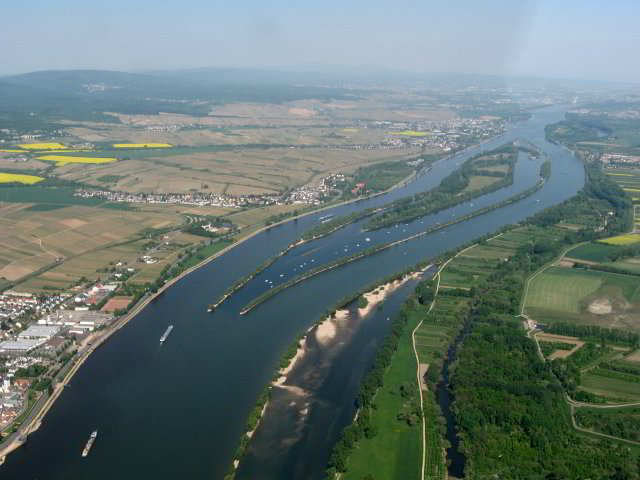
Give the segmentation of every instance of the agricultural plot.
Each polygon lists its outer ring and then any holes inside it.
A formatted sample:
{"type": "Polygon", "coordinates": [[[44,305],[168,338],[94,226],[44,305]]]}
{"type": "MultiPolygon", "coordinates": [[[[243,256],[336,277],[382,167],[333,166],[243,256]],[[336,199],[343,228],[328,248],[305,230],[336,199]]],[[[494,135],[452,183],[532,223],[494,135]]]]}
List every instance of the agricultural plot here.
{"type": "Polygon", "coordinates": [[[130,148],[171,148],[173,145],[166,143],[155,143],[120,143],[111,145],[115,148],[121,148],[125,149],[130,148]]]}
{"type": "MultiPolygon", "coordinates": [[[[189,147],[256,145],[336,146],[358,144],[377,144],[389,137],[384,130],[371,128],[359,129],[343,129],[328,126],[328,121],[321,120],[314,124],[301,126],[287,125],[276,128],[255,126],[247,126],[246,119],[244,125],[224,128],[203,125],[199,128],[186,127],[174,132],[155,132],[132,127],[128,125],[114,124],[97,128],[89,124],[78,127],[71,127],[66,130],[79,141],[89,141],[99,144],[104,144],[104,148],[113,148],[113,141],[117,139],[135,142],[141,145],[165,142],[174,146],[171,150],[189,147]]],[[[214,122],[219,119],[212,118],[192,117],[195,121],[214,122]]],[[[258,124],[263,122],[264,118],[258,118],[254,120],[258,124]]],[[[143,152],[144,148],[129,148],[143,152]]],[[[117,150],[128,150],[121,147],[117,150]]],[[[282,124],[282,118],[277,122],[282,124]]],[[[310,123],[309,119],[302,121],[310,123]]]]}
{"type": "Polygon", "coordinates": [[[395,135],[405,136],[416,137],[422,137],[427,136],[430,134],[428,132],[420,131],[407,130],[403,131],[391,131],[387,132],[388,134],[395,135]]]}
{"type": "Polygon", "coordinates": [[[229,215],[228,218],[240,228],[262,223],[268,218],[272,216],[303,209],[308,205],[305,204],[297,204],[293,205],[276,205],[252,209],[229,215]]]}
{"type": "Polygon", "coordinates": [[[169,149],[161,154],[137,156],[127,154],[128,160],[103,164],[67,164],[55,170],[64,179],[78,181],[98,186],[105,186],[101,180],[106,176],[110,181],[110,188],[131,193],[189,193],[195,191],[206,193],[247,194],[273,194],[304,184],[317,182],[330,173],[353,172],[360,167],[387,161],[398,161],[419,153],[418,149],[386,150],[351,150],[312,148],[242,148],[184,153],[180,150],[169,149]]]}
{"type": "Polygon", "coordinates": [[[34,282],[40,281],[43,285],[49,280],[60,283],[73,283],[73,278],[84,276],[90,268],[92,274],[111,260],[104,250],[112,246],[132,240],[148,229],[158,229],[180,225],[183,221],[182,217],[173,213],[156,213],[93,208],[78,205],[52,209],[30,208],[30,204],[14,204],[2,205],[0,212],[0,277],[13,282],[46,267],[55,267],[51,272],[46,272],[35,278],[34,282]],[[94,258],[85,257],[88,263],[86,267],[71,261],[76,258],[89,253],[96,253],[94,258]],[[65,262],[57,266],[63,259],[65,262]]]}
{"type": "Polygon", "coordinates": [[[634,244],[640,242],[640,234],[625,234],[622,235],[611,237],[599,240],[599,242],[610,245],[627,245],[634,244]]]}
{"type": "Polygon", "coordinates": [[[632,257],[634,258],[629,258],[612,262],[608,262],[604,264],[608,267],[612,267],[619,271],[624,272],[628,272],[629,274],[640,275],[640,257],[632,257]]]}
{"type": "Polygon", "coordinates": [[[460,256],[450,262],[446,269],[441,274],[441,280],[444,287],[466,288],[470,288],[483,282],[484,280],[491,272],[495,268],[497,261],[492,258],[478,258],[471,256],[473,249],[468,251],[470,256],[460,256]]]}
{"type": "Polygon", "coordinates": [[[545,228],[533,225],[527,225],[527,226],[506,232],[494,239],[490,240],[490,243],[500,241],[504,241],[511,242],[518,245],[523,245],[527,243],[532,243],[544,240],[555,241],[559,240],[564,237],[565,233],[560,228],[554,227],[545,227],[545,228]]]}
{"type": "Polygon", "coordinates": [[[99,164],[112,163],[117,161],[117,158],[107,157],[87,157],[64,155],[47,155],[36,158],[41,161],[55,162],[57,166],[63,166],[71,163],[86,164],[99,164]]]}
{"type": "Polygon", "coordinates": [[[624,357],[624,360],[629,363],[634,364],[640,364],[640,349],[629,353],[624,357]]]}
{"type": "Polygon", "coordinates": [[[469,183],[465,189],[460,193],[467,193],[487,187],[502,180],[502,178],[493,176],[476,175],[472,175],[469,180],[469,183]]]}
{"type": "Polygon", "coordinates": [[[575,337],[571,337],[558,335],[553,335],[541,333],[537,333],[536,338],[541,348],[543,355],[550,360],[553,360],[557,358],[567,358],[585,344],[575,337]]]}
{"type": "Polygon", "coordinates": [[[640,377],[627,379],[621,378],[611,377],[601,372],[595,373],[589,371],[581,376],[581,383],[579,388],[586,391],[605,398],[613,402],[629,402],[640,401],[640,377]]]}
{"type": "Polygon", "coordinates": [[[56,142],[40,142],[38,143],[33,143],[19,144],[18,146],[23,149],[30,150],[58,150],[67,148],[66,146],[60,143],[56,142]]]}
{"type": "Polygon", "coordinates": [[[32,185],[45,179],[42,177],[32,175],[16,174],[0,172],[0,183],[20,183],[30,185],[32,185]]]}
{"type": "Polygon", "coordinates": [[[567,252],[565,258],[572,260],[584,261],[597,263],[606,262],[609,258],[609,256],[617,250],[617,247],[612,245],[607,245],[600,243],[591,242],[579,246],[567,252]]]}
{"type": "Polygon", "coordinates": [[[468,301],[467,297],[458,297],[446,294],[446,289],[439,292],[436,302],[430,314],[424,320],[422,324],[415,334],[416,346],[421,363],[432,364],[437,358],[442,358],[443,352],[443,347],[449,343],[455,327],[459,325],[461,320],[460,314],[466,310],[468,301]]]}
{"type": "MultiPolygon", "coordinates": [[[[520,244],[515,241],[510,241],[506,239],[501,235],[482,244],[478,244],[462,253],[449,262],[447,266],[441,273],[441,285],[445,288],[449,287],[462,288],[470,288],[483,282],[486,277],[495,269],[498,262],[506,260],[513,255],[520,244]]],[[[529,238],[526,233],[522,235],[522,239],[529,238]]]]}
{"type": "Polygon", "coordinates": [[[619,185],[624,190],[630,192],[636,192],[640,191],[640,171],[634,168],[616,167],[605,168],[605,173],[609,176],[610,180],[619,185]]]}
{"type": "Polygon", "coordinates": [[[533,278],[529,283],[524,302],[524,311],[539,322],[555,322],[559,321],[598,325],[607,327],[628,328],[634,330],[640,329],[640,317],[635,306],[640,303],[640,278],[590,270],[576,269],[551,266],[533,278]]]}

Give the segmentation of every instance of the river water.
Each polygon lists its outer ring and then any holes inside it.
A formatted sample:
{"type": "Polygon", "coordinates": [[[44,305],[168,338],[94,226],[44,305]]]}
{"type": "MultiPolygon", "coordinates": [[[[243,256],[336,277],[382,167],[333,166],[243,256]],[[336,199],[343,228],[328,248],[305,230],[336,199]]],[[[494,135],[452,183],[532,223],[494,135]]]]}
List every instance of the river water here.
{"type": "MultiPolygon", "coordinates": [[[[509,223],[514,223],[574,195],[584,183],[583,165],[565,150],[544,140],[544,126],[565,118],[562,106],[536,110],[528,121],[513,124],[503,136],[438,163],[412,183],[381,196],[317,213],[273,228],[255,236],[179,281],[143,310],[85,362],[26,445],[9,455],[0,469],[0,479],[182,479],[222,479],[245,428],[246,417],[277,366],[282,351],[329,307],[348,293],[359,290],[379,278],[460,245],[509,223]],[[537,182],[539,162],[519,158],[513,186],[399,227],[361,233],[362,221],[291,251],[227,300],[212,314],[206,314],[206,306],[232,283],[281,250],[330,212],[337,216],[375,206],[434,187],[469,156],[521,137],[543,149],[552,161],[552,175],[540,190],[524,199],[317,276],[279,293],[243,317],[237,312],[257,294],[303,270],[381,242],[397,240],[505,198],[537,182]],[[100,431],[90,455],[82,459],[81,452],[92,430],[100,431]],[[169,324],[176,326],[163,346],[158,340],[169,324]]],[[[327,383],[316,388],[324,391],[325,407],[308,410],[309,422],[290,447],[295,454],[284,453],[254,474],[262,478],[319,478],[339,431],[351,420],[356,387],[373,358],[372,347],[384,340],[386,316],[391,316],[397,301],[385,308],[385,315],[373,315],[365,322],[373,332],[365,342],[354,332],[336,358],[360,358],[349,372],[349,388],[328,374],[327,383]],[[300,474],[297,465],[306,461],[313,466],[300,474]],[[332,429],[315,428],[330,421],[332,429]]]]}

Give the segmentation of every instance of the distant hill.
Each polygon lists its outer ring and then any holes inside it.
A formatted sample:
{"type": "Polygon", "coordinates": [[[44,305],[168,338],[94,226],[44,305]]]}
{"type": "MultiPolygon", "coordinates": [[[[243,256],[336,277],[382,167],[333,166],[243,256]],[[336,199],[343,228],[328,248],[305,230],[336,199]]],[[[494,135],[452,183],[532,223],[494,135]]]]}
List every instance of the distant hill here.
{"type": "Polygon", "coordinates": [[[288,72],[271,70],[217,69],[137,73],[91,70],[57,71],[43,71],[4,77],[0,77],[0,128],[4,126],[8,117],[36,114],[49,120],[62,119],[114,121],[112,117],[104,116],[101,112],[110,111],[133,114],[155,114],[161,112],[206,115],[213,105],[237,101],[244,101],[277,103],[299,99],[312,98],[325,100],[357,94],[353,90],[326,85],[312,74],[307,73],[297,76],[288,72]],[[304,78],[311,83],[299,85],[304,78]]]}

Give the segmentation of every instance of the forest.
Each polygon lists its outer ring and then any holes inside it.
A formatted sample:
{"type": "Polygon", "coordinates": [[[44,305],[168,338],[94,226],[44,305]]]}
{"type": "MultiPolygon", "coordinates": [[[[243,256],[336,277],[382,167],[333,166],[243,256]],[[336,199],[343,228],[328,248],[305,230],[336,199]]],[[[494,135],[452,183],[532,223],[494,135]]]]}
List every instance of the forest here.
{"type": "MultiPolygon", "coordinates": [[[[563,386],[571,392],[579,372],[578,367],[599,354],[595,343],[588,343],[580,354],[571,360],[554,362],[551,368],[539,358],[534,341],[527,337],[517,317],[525,278],[558,255],[564,246],[592,236],[591,231],[578,231],[552,242],[546,241],[522,247],[508,262],[501,262],[482,287],[476,287],[467,321],[470,331],[462,343],[451,385],[455,397],[453,411],[466,461],[465,472],[469,478],[489,478],[498,474],[502,478],[637,478],[640,474],[636,457],[629,449],[614,442],[603,442],[576,433],[571,427],[563,386]]],[[[588,168],[588,183],[579,195],[532,218],[529,223],[540,225],[552,225],[582,208],[585,200],[605,200],[615,212],[614,218],[601,235],[611,235],[629,228],[628,201],[617,187],[608,183],[595,165],[588,168]]],[[[554,333],[585,336],[605,342],[635,344],[638,336],[600,328],[557,324],[549,330],[554,333]]]]}

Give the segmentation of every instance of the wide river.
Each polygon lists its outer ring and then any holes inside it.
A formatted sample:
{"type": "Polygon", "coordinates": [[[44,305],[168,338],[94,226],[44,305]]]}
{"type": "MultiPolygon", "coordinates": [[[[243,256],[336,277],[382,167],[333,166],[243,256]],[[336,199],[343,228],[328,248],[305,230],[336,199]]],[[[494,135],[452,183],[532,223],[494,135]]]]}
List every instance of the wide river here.
{"type": "MultiPolygon", "coordinates": [[[[584,184],[583,165],[565,150],[544,140],[544,126],[564,119],[565,108],[553,106],[534,111],[531,119],[511,125],[503,136],[438,163],[412,183],[384,195],[303,217],[259,234],[180,280],[141,312],[86,361],[45,418],[39,430],[30,435],[27,444],[9,455],[0,469],[0,479],[221,479],[227,471],[234,451],[244,431],[247,415],[275,370],[281,353],[299,333],[305,330],[334,302],[386,275],[443,252],[510,223],[514,223],[574,195],[584,184]],[[283,291],[244,316],[239,315],[240,308],[265,289],[318,264],[378,243],[399,239],[508,197],[536,183],[540,161],[519,158],[513,185],[460,206],[400,226],[372,232],[361,232],[362,221],[291,251],[229,299],[213,314],[206,313],[206,306],[239,277],[252,271],[259,264],[277,253],[328,214],[343,215],[432,188],[469,156],[516,139],[523,139],[542,148],[552,161],[552,175],[540,190],[525,199],[370,256],[315,277],[283,291]],[[97,429],[100,433],[88,458],[80,454],[91,432],[97,429]],[[163,346],[158,340],[169,324],[176,326],[163,346]]],[[[371,327],[357,329],[345,336],[345,343],[335,367],[341,375],[327,374],[321,410],[309,412],[303,432],[294,439],[294,455],[285,454],[261,469],[260,462],[252,462],[250,478],[320,478],[335,438],[352,416],[356,387],[372,361],[376,346],[385,339],[387,318],[400,302],[394,299],[384,310],[360,322],[371,327]],[[363,338],[356,332],[369,330],[374,332],[363,338]]]]}

